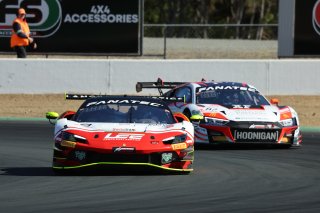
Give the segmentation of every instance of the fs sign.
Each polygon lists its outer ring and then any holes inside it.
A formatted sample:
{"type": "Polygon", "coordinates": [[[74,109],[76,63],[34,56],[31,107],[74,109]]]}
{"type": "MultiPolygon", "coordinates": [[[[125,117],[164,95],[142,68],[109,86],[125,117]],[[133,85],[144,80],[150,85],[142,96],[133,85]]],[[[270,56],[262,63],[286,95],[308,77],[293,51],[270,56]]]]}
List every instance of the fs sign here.
{"type": "Polygon", "coordinates": [[[294,32],[294,55],[300,55],[319,56],[320,54],[320,0],[295,0],[295,22],[294,27],[295,25],[294,32]]]}
{"type": "Polygon", "coordinates": [[[132,55],[141,55],[142,39],[141,17],[142,0],[85,0],[81,1],[59,0],[0,0],[0,51],[5,52],[12,51],[10,48],[10,38],[12,31],[12,23],[15,18],[18,8],[22,7],[26,9],[27,15],[27,21],[30,25],[31,35],[35,38],[38,45],[37,53],[69,53],[94,54],[123,55],[127,54],[132,55]]]}
{"type": "Polygon", "coordinates": [[[61,12],[62,12],[60,4],[57,0],[2,0],[0,3],[0,35],[3,37],[11,37],[13,19],[14,20],[16,18],[16,14],[17,10],[21,7],[25,8],[27,12],[27,19],[30,27],[32,31],[32,36],[40,38],[48,37],[55,33],[59,28],[61,24],[61,12]]]}
{"type": "Polygon", "coordinates": [[[320,0],[318,0],[314,5],[312,15],[312,21],[314,30],[318,33],[319,37],[320,35],[320,0]]]}

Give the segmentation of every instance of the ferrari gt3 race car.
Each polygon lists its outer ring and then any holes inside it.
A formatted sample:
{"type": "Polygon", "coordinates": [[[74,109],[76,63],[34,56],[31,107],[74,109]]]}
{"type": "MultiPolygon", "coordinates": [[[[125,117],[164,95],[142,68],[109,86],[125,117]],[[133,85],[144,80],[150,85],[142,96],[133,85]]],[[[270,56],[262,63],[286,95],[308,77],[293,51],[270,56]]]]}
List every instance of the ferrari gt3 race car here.
{"type": "Polygon", "coordinates": [[[138,166],[182,173],[188,173],[193,170],[194,144],[194,127],[184,116],[178,113],[174,115],[163,100],[156,98],[136,96],[107,96],[101,95],[93,96],[72,94],[65,97],[68,99],[86,99],[77,112],[68,111],[59,116],[57,113],[49,112],[45,115],[49,119],[57,119],[55,124],[54,137],[53,169],[56,171],[76,169],[84,167],[101,166],[133,167],[138,167],[138,166]]]}
{"type": "Polygon", "coordinates": [[[194,125],[195,129],[195,142],[220,144],[224,143],[231,144],[261,144],[282,145],[286,147],[297,146],[301,146],[302,138],[299,126],[299,121],[297,113],[294,109],[288,106],[278,106],[278,99],[271,99],[271,103],[254,87],[245,83],[204,81],[191,83],[185,82],[164,82],[160,79],[155,82],[139,82],[135,85],[138,93],[144,88],[157,88],[162,96],[170,98],[175,97],[184,98],[184,102],[169,103],[169,108],[174,112],[180,112],[190,119],[194,125]],[[161,89],[171,89],[163,94],[161,89]]]}

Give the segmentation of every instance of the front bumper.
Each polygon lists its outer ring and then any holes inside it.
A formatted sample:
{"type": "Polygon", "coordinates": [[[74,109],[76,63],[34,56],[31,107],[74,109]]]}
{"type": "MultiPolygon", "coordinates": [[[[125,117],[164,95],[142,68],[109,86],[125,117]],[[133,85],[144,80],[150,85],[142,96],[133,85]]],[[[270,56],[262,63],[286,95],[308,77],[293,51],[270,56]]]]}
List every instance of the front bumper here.
{"type": "Polygon", "coordinates": [[[84,150],[75,149],[71,148],[63,148],[59,147],[54,149],[53,164],[53,169],[58,170],[66,170],[77,169],[87,167],[98,166],[104,166],[106,167],[111,166],[150,167],[154,168],[168,171],[181,172],[189,172],[193,171],[193,160],[194,148],[195,147],[191,146],[186,149],[177,151],[158,152],[148,153],[124,153],[118,154],[84,150]]]}
{"type": "Polygon", "coordinates": [[[241,144],[280,144],[295,145],[301,143],[301,134],[299,135],[300,139],[297,138],[296,133],[298,126],[283,127],[278,124],[274,123],[254,122],[231,122],[227,125],[221,126],[217,126],[204,123],[200,123],[198,127],[195,127],[195,142],[206,142],[218,144],[222,143],[241,144]]]}

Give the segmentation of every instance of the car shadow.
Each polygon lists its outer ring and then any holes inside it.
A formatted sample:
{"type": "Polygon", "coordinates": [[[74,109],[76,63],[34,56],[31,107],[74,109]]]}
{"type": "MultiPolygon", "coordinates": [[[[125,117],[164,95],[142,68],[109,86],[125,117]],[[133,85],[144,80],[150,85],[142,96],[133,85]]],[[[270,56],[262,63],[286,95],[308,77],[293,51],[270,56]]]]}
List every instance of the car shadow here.
{"type": "Polygon", "coordinates": [[[10,175],[15,176],[53,176],[54,174],[54,173],[51,167],[11,167],[7,168],[1,168],[0,171],[0,176],[10,175]]]}
{"type": "Polygon", "coordinates": [[[290,147],[291,146],[279,144],[276,145],[272,144],[211,144],[199,143],[195,143],[195,150],[265,150],[270,149],[274,150],[281,149],[289,149],[290,147]]]}
{"type": "Polygon", "coordinates": [[[8,168],[0,168],[0,176],[155,176],[178,175],[186,175],[190,173],[186,172],[181,172],[163,171],[158,169],[142,168],[107,168],[93,167],[77,169],[67,170],[61,170],[55,171],[50,167],[10,167],[8,168]]]}

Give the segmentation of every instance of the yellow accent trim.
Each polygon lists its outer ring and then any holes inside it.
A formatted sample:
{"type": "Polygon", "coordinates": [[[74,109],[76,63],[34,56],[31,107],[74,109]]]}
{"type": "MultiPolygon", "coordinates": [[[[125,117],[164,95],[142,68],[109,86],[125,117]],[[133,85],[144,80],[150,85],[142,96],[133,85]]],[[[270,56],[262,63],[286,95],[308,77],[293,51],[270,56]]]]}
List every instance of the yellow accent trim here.
{"type": "Polygon", "coordinates": [[[200,120],[204,118],[202,115],[192,115],[190,118],[190,120],[200,120]]]}
{"type": "Polygon", "coordinates": [[[62,146],[71,148],[75,148],[76,144],[76,142],[66,141],[68,140],[62,140],[60,144],[62,146]]]}
{"type": "Polygon", "coordinates": [[[177,144],[173,144],[171,145],[173,150],[177,150],[186,149],[187,148],[187,144],[185,143],[179,143],[177,144]]]}
{"type": "Polygon", "coordinates": [[[73,166],[61,167],[57,167],[53,166],[52,168],[57,169],[75,169],[80,168],[97,165],[126,165],[143,166],[147,166],[154,167],[166,170],[175,171],[190,172],[194,170],[192,169],[180,169],[170,168],[159,166],[154,164],[146,163],[128,163],[110,162],[95,162],[97,163],[86,164],[78,166],[73,166]]]}

